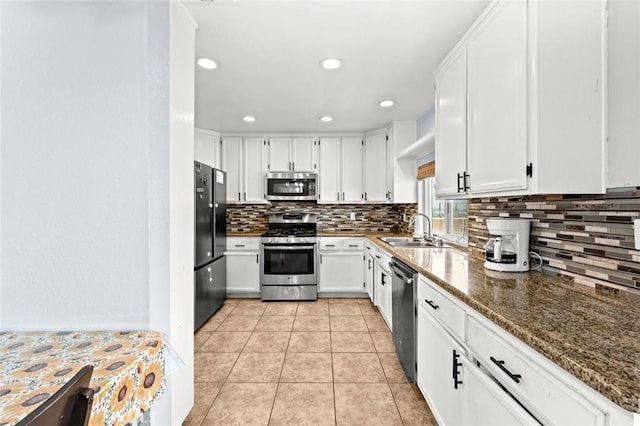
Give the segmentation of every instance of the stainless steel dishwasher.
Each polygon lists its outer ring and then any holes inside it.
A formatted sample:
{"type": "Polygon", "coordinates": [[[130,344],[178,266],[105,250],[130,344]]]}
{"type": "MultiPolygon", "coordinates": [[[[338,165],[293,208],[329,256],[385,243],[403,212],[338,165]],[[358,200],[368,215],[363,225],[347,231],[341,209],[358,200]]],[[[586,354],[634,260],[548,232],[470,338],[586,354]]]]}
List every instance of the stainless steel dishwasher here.
{"type": "Polygon", "coordinates": [[[410,382],[415,382],[416,374],[416,313],[417,313],[414,294],[417,281],[417,272],[394,256],[390,265],[393,274],[392,281],[392,311],[393,339],[395,346],[397,355],[405,373],[410,382]]]}

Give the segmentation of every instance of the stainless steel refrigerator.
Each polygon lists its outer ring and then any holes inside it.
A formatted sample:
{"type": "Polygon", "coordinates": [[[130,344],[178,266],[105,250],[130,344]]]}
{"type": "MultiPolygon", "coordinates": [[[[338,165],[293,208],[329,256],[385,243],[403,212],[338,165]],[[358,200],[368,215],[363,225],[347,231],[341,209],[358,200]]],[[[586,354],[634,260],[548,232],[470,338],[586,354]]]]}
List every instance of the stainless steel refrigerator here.
{"type": "Polygon", "coordinates": [[[226,172],[211,167],[202,163],[195,162],[194,167],[195,189],[195,252],[194,284],[195,288],[195,314],[194,329],[196,330],[206,322],[222,305],[226,297],[226,259],[224,255],[226,247],[226,172]]]}

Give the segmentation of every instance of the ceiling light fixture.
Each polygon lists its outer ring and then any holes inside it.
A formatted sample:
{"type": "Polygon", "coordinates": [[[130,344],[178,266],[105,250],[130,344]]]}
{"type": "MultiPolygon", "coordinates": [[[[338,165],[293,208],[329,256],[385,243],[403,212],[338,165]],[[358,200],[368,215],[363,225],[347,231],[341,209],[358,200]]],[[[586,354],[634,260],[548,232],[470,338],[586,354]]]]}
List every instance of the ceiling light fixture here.
{"type": "Polygon", "coordinates": [[[243,117],[243,120],[246,122],[255,122],[256,120],[255,116],[247,115],[243,117]]]}
{"type": "Polygon", "coordinates": [[[326,58],[321,61],[320,62],[320,66],[325,69],[330,70],[334,70],[339,68],[342,66],[342,62],[340,59],[336,58],[326,58]]]}
{"type": "Polygon", "coordinates": [[[334,119],[330,116],[321,116],[319,119],[323,122],[330,122],[334,119]]]}
{"type": "Polygon", "coordinates": [[[383,108],[387,108],[393,106],[395,103],[396,102],[390,99],[384,99],[379,102],[378,105],[383,108]]]}
{"type": "Polygon", "coordinates": [[[210,70],[216,69],[218,66],[216,62],[209,58],[203,57],[199,57],[196,62],[199,66],[205,69],[210,70]]]}

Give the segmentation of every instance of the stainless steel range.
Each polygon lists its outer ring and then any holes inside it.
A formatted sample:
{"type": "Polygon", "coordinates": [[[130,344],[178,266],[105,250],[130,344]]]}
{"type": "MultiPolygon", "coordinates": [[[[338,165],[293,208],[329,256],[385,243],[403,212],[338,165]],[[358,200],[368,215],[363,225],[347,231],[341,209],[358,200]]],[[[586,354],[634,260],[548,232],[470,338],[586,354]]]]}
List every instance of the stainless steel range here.
{"type": "Polygon", "coordinates": [[[262,300],[278,301],[283,300],[317,300],[316,245],[317,214],[294,212],[290,213],[269,215],[269,230],[261,236],[261,280],[262,300]]]}

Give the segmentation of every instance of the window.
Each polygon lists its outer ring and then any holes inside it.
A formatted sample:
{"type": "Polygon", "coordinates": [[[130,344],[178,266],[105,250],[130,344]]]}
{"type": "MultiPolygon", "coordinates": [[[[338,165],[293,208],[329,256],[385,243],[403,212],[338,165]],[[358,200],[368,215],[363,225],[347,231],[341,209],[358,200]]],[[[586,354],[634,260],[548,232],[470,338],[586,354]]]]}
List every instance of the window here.
{"type": "MultiPolygon", "coordinates": [[[[418,212],[426,214],[431,219],[432,229],[432,233],[444,239],[460,243],[466,244],[467,240],[467,200],[440,200],[435,198],[435,178],[431,177],[419,181],[419,199],[418,212]]],[[[426,227],[418,217],[415,232],[419,234],[427,231],[426,227]]]]}

